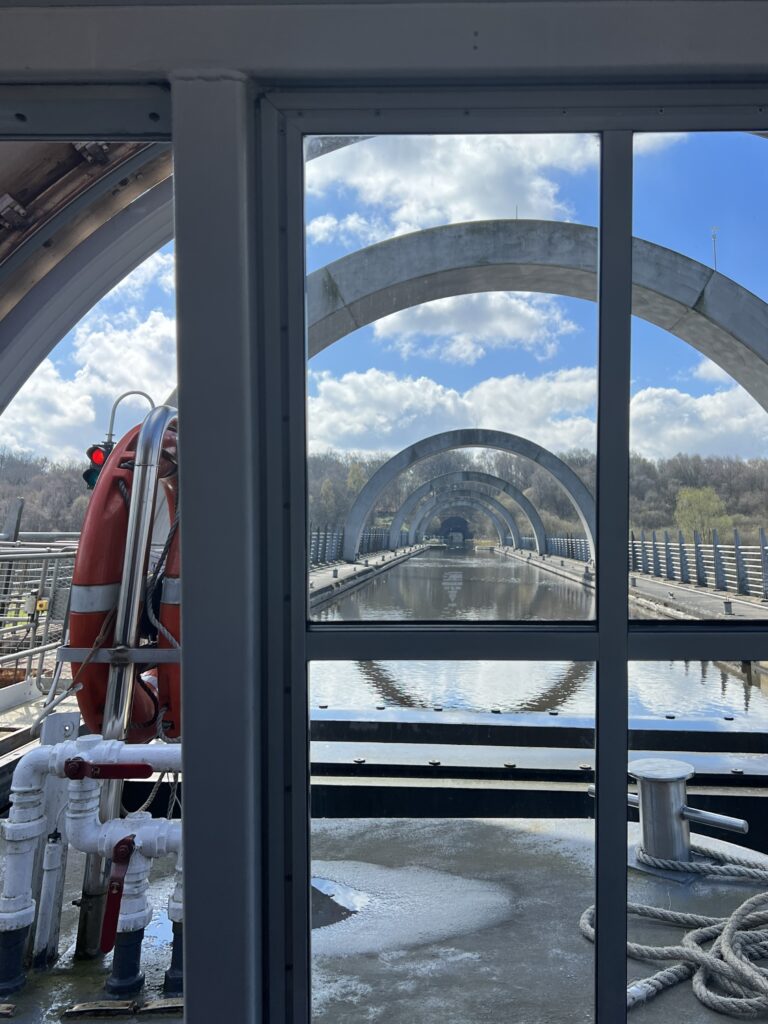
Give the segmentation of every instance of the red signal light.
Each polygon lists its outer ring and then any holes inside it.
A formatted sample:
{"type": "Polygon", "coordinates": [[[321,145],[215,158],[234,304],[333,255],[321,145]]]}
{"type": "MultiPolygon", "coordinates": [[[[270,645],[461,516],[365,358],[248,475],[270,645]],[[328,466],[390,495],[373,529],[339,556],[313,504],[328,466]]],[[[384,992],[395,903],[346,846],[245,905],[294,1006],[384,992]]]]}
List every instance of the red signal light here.
{"type": "Polygon", "coordinates": [[[106,455],[104,451],[101,447],[94,447],[90,452],[90,458],[92,463],[97,466],[102,466],[106,460],[106,455]]]}

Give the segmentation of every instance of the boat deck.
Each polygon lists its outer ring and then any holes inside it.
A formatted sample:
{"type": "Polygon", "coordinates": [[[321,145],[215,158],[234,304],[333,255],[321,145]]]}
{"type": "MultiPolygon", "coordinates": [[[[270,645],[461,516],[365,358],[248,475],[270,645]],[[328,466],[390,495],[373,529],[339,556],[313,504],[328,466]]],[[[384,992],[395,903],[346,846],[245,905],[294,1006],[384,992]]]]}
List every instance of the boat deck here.
{"type": "MultiPolygon", "coordinates": [[[[313,930],[313,1020],[321,1024],[359,1024],[378,1020],[390,1024],[589,1024],[593,1019],[593,946],[579,934],[579,916],[593,900],[593,821],[565,819],[324,819],[313,821],[313,874],[341,912],[316,919],[334,922],[313,930]]],[[[71,960],[78,915],[70,901],[77,897],[83,857],[71,851],[62,930],[61,959],[51,972],[30,974],[26,988],[14,997],[18,1024],[53,1024],[74,1003],[104,998],[101,987],[110,962],[75,963],[71,960]]],[[[752,883],[673,880],[630,869],[628,879],[630,900],[714,915],[726,915],[758,888],[752,883]]],[[[173,881],[171,860],[157,862],[151,893],[157,915],[144,940],[145,1000],[161,997],[163,973],[170,958],[170,930],[164,910],[173,881]]],[[[727,1019],[704,1008],[694,997],[690,983],[684,983],[630,1014],[636,1024],[714,1024],[727,1019]]],[[[654,944],[680,940],[682,931],[632,919],[630,936],[654,944]]],[[[642,978],[653,972],[653,966],[628,960],[628,979],[642,978]]],[[[630,846],[637,840],[637,825],[629,824],[630,846]]],[[[139,1022],[150,1019],[143,1015],[119,1018],[139,1022]]],[[[702,837],[701,845],[728,846],[702,837]]],[[[96,1015],[91,1021],[115,1019],[96,1015]]]]}

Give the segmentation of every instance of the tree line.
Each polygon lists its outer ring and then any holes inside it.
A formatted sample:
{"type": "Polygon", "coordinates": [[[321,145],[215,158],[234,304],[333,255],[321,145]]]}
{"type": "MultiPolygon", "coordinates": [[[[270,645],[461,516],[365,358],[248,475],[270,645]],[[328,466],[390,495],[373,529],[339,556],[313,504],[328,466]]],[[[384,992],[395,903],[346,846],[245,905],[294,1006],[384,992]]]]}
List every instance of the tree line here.
{"type": "MultiPolygon", "coordinates": [[[[689,538],[695,528],[710,542],[713,528],[718,528],[723,542],[730,542],[734,526],[739,529],[743,543],[757,543],[759,527],[768,528],[768,459],[745,460],[729,457],[679,454],[671,458],[655,460],[633,453],[630,459],[630,526],[635,532],[683,529],[689,538]]],[[[412,467],[385,491],[375,511],[375,523],[385,525],[408,494],[425,481],[455,471],[477,469],[514,483],[539,511],[548,534],[582,533],[577,517],[563,489],[550,475],[535,464],[505,452],[488,449],[461,449],[434,456],[412,467]]],[[[308,463],[309,518],[317,526],[341,524],[361,487],[389,456],[365,456],[331,451],[310,456],[308,463]]],[[[574,448],[557,454],[581,479],[593,495],[596,491],[596,460],[593,452],[574,448]]],[[[497,493],[496,497],[514,511],[514,504],[497,493]]]]}
{"type": "MultiPolygon", "coordinates": [[[[707,541],[716,526],[724,543],[731,539],[733,526],[739,528],[744,543],[756,543],[760,526],[768,527],[768,459],[744,459],[680,454],[668,459],[652,460],[634,453],[631,457],[630,494],[631,528],[636,531],[698,529],[707,541]]],[[[550,475],[531,462],[505,452],[488,449],[460,449],[430,457],[402,474],[384,493],[374,513],[375,524],[386,525],[398,507],[414,489],[432,478],[461,470],[480,470],[513,483],[537,508],[550,535],[581,533],[579,523],[563,490],[550,475]]],[[[31,531],[80,530],[90,494],[81,476],[86,463],[57,463],[41,457],[16,453],[0,448],[0,524],[16,496],[26,499],[21,529],[31,531]]],[[[371,475],[390,457],[386,453],[376,457],[330,451],[308,456],[308,510],[310,522],[317,527],[341,525],[352,503],[371,475]]],[[[596,468],[594,453],[579,449],[558,454],[578,475],[594,495],[596,468]]],[[[514,511],[514,504],[503,496],[496,496],[514,511]]]]}

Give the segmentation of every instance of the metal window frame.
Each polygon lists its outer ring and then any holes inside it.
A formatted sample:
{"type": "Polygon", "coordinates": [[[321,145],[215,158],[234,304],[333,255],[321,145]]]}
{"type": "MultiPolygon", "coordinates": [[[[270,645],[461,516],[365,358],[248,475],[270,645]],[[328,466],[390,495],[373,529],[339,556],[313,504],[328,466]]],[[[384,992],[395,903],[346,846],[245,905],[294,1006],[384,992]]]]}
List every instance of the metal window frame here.
{"type": "Polygon", "coordinates": [[[260,85],[235,72],[212,71],[175,76],[171,86],[0,86],[0,139],[169,139],[173,104],[178,272],[180,406],[185,423],[183,493],[185,727],[185,870],[188,886],[186,959],[188,1024],[202,1024],[226,1011],[231,1020],[307,1023],[309,1019],[309,853],[307,664],[311,659],[542,659],[590,660],[598,663],[598,766],[602,780],[597,815],[598,930],[595,1015],[599,1024],[625,1020],[624,805],[626,729],[600,728],[626,715],[626,660],[726,658],[759,660],[766,637],[760,625],[634,622],[627,619],[625,557],[628,467],[629,307],[631,216],[631,131],[768,131],[768,82],[745,86],[429,88],[279,89],[260,85]],[[601,132],[600,365],[598,431],[598,609],[596,622],[582,625],[320,625],[307,622],[305,576],[306,499],[303,184],[302,138],[307,134],[481,132],[601,132]],[[226,482],[230,527],[243,539],[239,558],[207,544],[220,501],[210,477],[226,482]],[[242,881],[223,892],[210,884],[214,824],[217,850],[226,849],[225,874],[242,881]],[[219,341],[215,374],[203,342],[213,333],[219,341]],[[211,685],[226,715],[211,716],[211,685]],[[222,763],[205,760],[211,748],[225,751],[222,763]],[[212,629],[228,641],[211,647],[212,629]]]}

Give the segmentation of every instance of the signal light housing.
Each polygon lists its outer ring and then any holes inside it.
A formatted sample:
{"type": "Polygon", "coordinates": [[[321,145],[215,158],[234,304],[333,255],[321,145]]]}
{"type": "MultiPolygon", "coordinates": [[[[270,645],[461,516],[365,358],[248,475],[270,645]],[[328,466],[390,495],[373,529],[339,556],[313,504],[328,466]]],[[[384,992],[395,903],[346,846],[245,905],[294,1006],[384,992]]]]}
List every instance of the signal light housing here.
{"type": "Polygon", "coordinates": [[[90,446],[86,453],[90,463],[88,469],[82,474],[83,478],[87,485],[88,489],[93,489],[100,473],[111,451],[114,446],[114,442],[105,441],[101,443],[90,446]]]}

